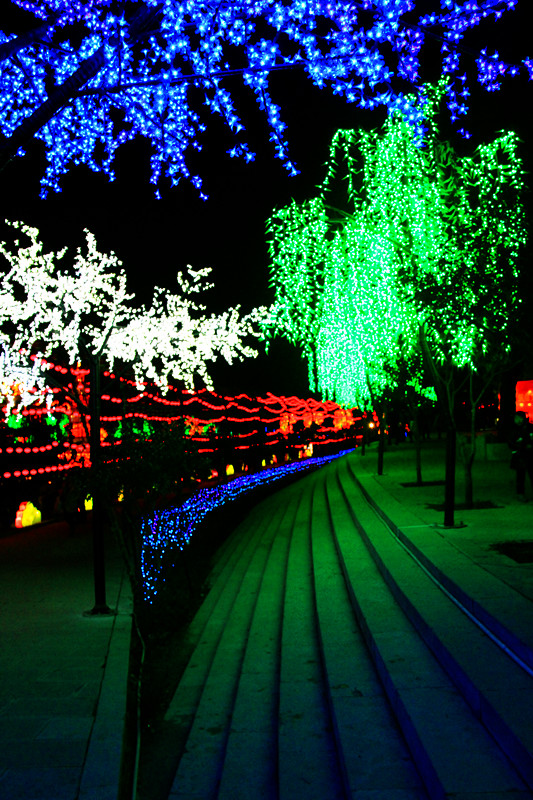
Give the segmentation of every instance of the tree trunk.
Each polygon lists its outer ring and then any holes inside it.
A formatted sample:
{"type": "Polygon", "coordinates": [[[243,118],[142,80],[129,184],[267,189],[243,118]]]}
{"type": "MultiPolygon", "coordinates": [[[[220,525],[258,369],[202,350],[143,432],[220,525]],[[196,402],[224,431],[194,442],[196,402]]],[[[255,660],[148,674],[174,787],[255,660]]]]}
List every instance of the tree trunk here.
{"type": "Polygon", "coordinates": [[[463,453],[465,480],[465,507],[471,510],[474,506],[473,493],[473,467],[476,451],[476,440],[475,421],[476,409],[475,404],[471,404],[471,418],[470,443],[465,445],[463,453]]]}
{"type": "Polygon", "coordinates": [[[448,423],[446,434],[445,467],[445,485],[444,508],[444,527],[453,527],[455,523],[454,519],[455,499],[455,473],[456,451],[456,432],[454,427],[448,423]]]}
{"type": "Polygon", "coordinates": [[[126,709],[122,743],[122,747],[117,800],[130,800],[137,796],[136,788],[140,753],[141,725],[141,694],[145,653],[145,645],[134,617],[133,616],[131,630],[126,699],[126,709]]]}
{"type": "Polygon", "coordinates": [[[470,439],[468,442],[468,437],[465,437],[461,447],[461,452],[464,466],[465,484],[465,507],[471,510],[474,506],[473,493],[473,477],[472,470],[476,452],[476,412],[477,400],[474,396],[473,387],[473,372],[470,368],[469,375],[470,422],[470,439]]]}
{"type": "Polygon", "coordinates": [[[420,435],[418,429],[413,434],[414,438],[415,448],[416,477],[416,483],[419,487],[423,484],[422,473],[421,446],[421,442],[420,435]]]}
{"type": "Polygon", "coordinates": [[[386,434],[385,429],[385,417],[384,413],[377,411],[379,426],[378,451],[378,459],[377,474],[381,476],[383,472],[384,455],[386,434]]]}
{"type": "Polygon", "coordinates": [[[423,328],[420,327],[420,343],[424,361],[432,377],[440,409],[446,425],[445,466],[444,517],[444,527],[454,527],[455,491],[456,436],[454,416],[454,408],[455,392],[453,383],[454,373],[453,365],[447,364],[448,374],[441,375],[438,370],[427,342],[423,328]]]}
{"type": "Polygon", "coordinates": [[[473,457],[468,456],[465,462],[465,470],[464,468],[465,476],[465,507],[468,509],[472,509],[474,506],[473,495],[473,482],[472,469],[473,457]]]}
{"type": "Polygon", "coordinates": [[[497,427],[498,439],[503,442],[507,442],[512,429],[512,424],[516,406],[516,382],[520,377],[520,373],[515,365],[503,373],[500,379],[500,398],[499,419],[497,427]]]}
{"type": "Polygon", "coordinates": [[[419,410],[415,401],[409,408],[411,417],[412,426],[411,431],[415,447],[415,459],[416,481],[416,485],[420,486],[423,484],[422,473],[422,460],[421,456],[422,446],[422,440],[420,435],[419,414],[419,410]]]}
{"type": "Polygon", "coordinates": [[[99,468],[101,460],[100,439],[100,361],[98,357],[91,360],[89,409],[90,415],[90,448],[91,474],[90,481],[93,504],[92,516],[94,586],[95,601],[93,609],[87,613],[91,615],[104,615],[113,613],[107,605],[106,599],[104,526],[106,517],[104,499],[100,491],[99,483],[99,468]]]}

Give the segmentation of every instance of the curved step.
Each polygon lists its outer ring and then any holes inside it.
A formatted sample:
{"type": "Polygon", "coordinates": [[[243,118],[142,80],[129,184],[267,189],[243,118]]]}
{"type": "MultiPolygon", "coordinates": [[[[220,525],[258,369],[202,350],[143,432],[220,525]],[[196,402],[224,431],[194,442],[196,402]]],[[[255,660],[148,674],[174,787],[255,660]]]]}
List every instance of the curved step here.
{"type": "Polygon", "coordinates": [[[414,766],[403,736],[394,717],[352,609],[349,593],[340,567],[324,485],[319,485],[313,495],[312,533],[313,568],[320,640],[339,758],[342,764],[346,796],[356,798],[364,791],[382,792],[382,797],[400,797],[404,800],[418,800],[427,796],[418,773],[414,766]]]}
{"type": "MultiPolygon", "coordinates": [[[[247,638],[236,694],[217,796],[218,800],[248,800],[252,798],[271,798],[277,796],[277,770],[273,767],[277,762],[277,730],[281,633],[287,564],[294,519],[301,505],[301,498],[297,506],[291,506],[279,526],[263,573],[247,638]]],[[[269,514],[267,507],[261,509],[261,514],[269,514]]],[[[279,506],[279,498],[274,505],[279,506]]]]}
{"type": "Polygon", "coordinates": [[[430,526],[421,524],[419,519],[381,487],[373,477],[357,472],[357,461],[353,456],[345,460],[352,478],[364,494],[367,500],[389,528],[441,585],[494,636],[533,671],[533,603],[509,585],[473,561],[444,538],[442,534],[430,526]]]}
{"type": "MultiPolygon", "coordinates": [[[[321,658],[314,598],[310,536],[311,506],[311,492],[307,492],[305,504],[295,521],[289,556],[284,602],[279,697],[278,760],[280,800],[290,800],[300,797],[310,800],[342,800],[344,794],[336,747],[332,729],[321,658]]],[[[323,479],[322,473],[313,476],[312,491],[323,479]]]]}
{"type": "MultiPolygon", "coordinates": [[[[260,519],[249,535],[243,536],[240,530],[234,531],[231,551],[224,560],[223,568],[217,571],[204,600],[187,629],[187,640],[191,642],[189,659],[186,669],[194,669],[198,678],[197,685],[201,685],[200,675],[209,668],[212,655],[215,651],[219,636],[230,613],[237,593],[257,543],[272,520],[268,519],[260,519]]],[[[188,686],[184,693],[179,686],[168,707],[165,718],[167,722],[176,722],[183,717],[184,708],[194,708],[196,695],[188,686]]],[[[281,506],[278,513],[283,514],[281,506]]]]}
{"type": "Polygon", "coordinates": [[[237,683],[240,675],[249,628],[262,578],[280,525],[287,519],[290,530],[292,517],[300,501],[300,492],[289,486],[282,500],[266,515],[262,514],[261,504],[237,530],[236,535],[243,540],[242,551],[233,568],[223,570],[216,580],[216,588],[220,590],[215,602],[208,596],[208,618],[200,640],[183,675],[166,717],[186,725],[186,738],[179,760],[179,764],[169,797],[176,798],[213,797],[217,790],[220,777],[237,683]]]}
{"type": "MultiPolygon", "coordinates": [[[[214,572],[211,588],[191,627],[196,646],[166,716],[181,730],[180,762],[169,798],[173,800],[296,800],[340,800],[453,798],[457,800],[496,800],[508,795],[520,800],[533,796],[451,679],[451,675],[464,691],[466,679],[478,693],[482,672],[470,675],[460,659],[468,653],[467,618],[435,586],[369,507],[343,458],[261,502],[232,535],[214,572]]],[[[484,692],[469,695],[488,714],[484,692]]],[[[505,683],[510,673],[502,668],[499,679],[505,683]]],[[[477,629],[476,650],[484,637],[477,629]]],[[[491,694],[491,710],[497,704],[491,694]]]]}
{"type": "MultiPolygon", "coordinates": [[[[409,556],[370,507],[353,482],[347,486],[348,477],[345,462],[337,472],[337,481],[331,483],[328,488],[330,498],[335,498],[337,503],[344,501],[343,518],[337,520],[335,527],[339,532],[339,546],[346,561],[353,558],[354,536],[350,540],[343,533],[351,524],[355,526],[370,552],[389,590],[410,622],[411,632],[404,628],[402,649],[409,640],[415,653],[413,625],[439,662],[438,670],[444,670],[454,683],[453,693],[459,690],[475,715],[491,732],[524,779],[529,782],[529,751],[523,740],[531,736],[519,722],[521,708],[531,690],[530,679],[509,659],[448,599],[409,556]],[[518,705],[507,705],[510,691],[518,705]]],[[[483,743],[483,737],[489,738],[480,725],[476,740],[483,755],[474,772],[465,765],[454,770],[456,776],[468,776],[462,791],[472,791],[476,782],[481,782],[481,791],[487,791],[490,785],[502,791],[509,791],[505,767],[500,756],[483,743]],[[487,785],[487,777],[496,764],[500,765],[487,785]]],[[[459,720],[466,717],[455,697],[454,703],[457,720],[449,729],[449,753],[454,752],[454,731],[466,730],[459,720]]],[[[377,619],[371,624],[362,609],[372,646],[376,646],[377,619]]],[[[448,770],[436,769],[443,791],[447,791],[448,770]]],[[[455,757],[459,766],[464,755],[455,745],[455,757]]],[[[431,673],[431,666],[426,657],[424,682],[431,673]]],[[[434,754],[427,751],[428,758],[435,768],[438,763],[434,754]]],[[[525,791],[527,787],[519,780],[514,790],[525,791]]],[[[419,743],[425,748],[426,737],[418,735],[419,743]]],[[[398,611],[387,612],[395,616],[399,627],[398,611]]],[[[385,679],[391,679],[388,663],[385,679]]],[[[438,706],[437,691],[432,701],[438,706]]],[[[353,584],[355,577],[352,573],[349,577],[353,584]]]]}

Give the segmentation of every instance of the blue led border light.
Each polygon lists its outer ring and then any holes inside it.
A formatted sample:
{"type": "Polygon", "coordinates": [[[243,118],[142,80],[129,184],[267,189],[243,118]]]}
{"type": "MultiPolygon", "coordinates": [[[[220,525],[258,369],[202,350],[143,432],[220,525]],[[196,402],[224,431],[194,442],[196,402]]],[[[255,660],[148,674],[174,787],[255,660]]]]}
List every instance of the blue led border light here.
{"type": "Polygon", "coordinates": [[[158,586],[162,578],[163,563],[169,564],[168,552],[183,550],[202,521],[211,511],[262,485],[274,482],[295,473],[324,465],[354,450],[349,448],[334,455],[313,458],[239,477],[226,484],[204,488],[179,506],[156,511],[153,516],[144,520],[141,527],[141,567],[144,599],[151,604],[158,591],[158,586]]]}

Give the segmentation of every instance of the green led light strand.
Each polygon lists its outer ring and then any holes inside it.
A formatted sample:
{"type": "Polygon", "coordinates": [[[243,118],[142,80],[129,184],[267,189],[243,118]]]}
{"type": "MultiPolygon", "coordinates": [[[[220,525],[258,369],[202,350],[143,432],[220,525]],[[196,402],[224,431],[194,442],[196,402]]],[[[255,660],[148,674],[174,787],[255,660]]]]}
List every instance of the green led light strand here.
{"type": "Polygon", "coordinates": [[[448,85],[443,80],[435,87],[427,86],[415,102],[424,118],[425,129],[415,128],[399,114],[391,114],[378,132],[338,130],[332,141],[324,180],[316,198],[275,211],[267,224],[274,301],[267,326],[266,337],[281,335],[300,347],[308,363],[311,388],[342,404],[367,408],[390,389],[400,364],[411,363],[413,386],[423,386],[419,339],[422,332],[435,364],[446,363],[451,368],[476,368],[487,355],[492,332],[497,331],[504,353],[510,346],[509,326],[519,304],[517,290],[518,260],[526,239],[523,207],[524,177],[515,133],[505,131],[492,143],[482,145],[470,156],[460,156],[438,136],[437,114],[448,85]]]}

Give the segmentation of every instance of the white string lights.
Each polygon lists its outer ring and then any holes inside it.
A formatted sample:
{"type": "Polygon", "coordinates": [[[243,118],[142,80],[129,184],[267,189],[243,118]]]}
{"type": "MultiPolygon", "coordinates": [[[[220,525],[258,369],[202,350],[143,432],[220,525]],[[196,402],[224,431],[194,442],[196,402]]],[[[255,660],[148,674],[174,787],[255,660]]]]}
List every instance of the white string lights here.
{"type": "Polygon", "coordinates": [[[179,292],[174,294],[156,286],[151,307],[133,305],[134,296],[126,290],[126,274],[117,256],[98,252],[94,235],[86,231],[86,247],[78,249],[71,264],[65,251],[45,252],[37,230],[21,223],[13,223],[12,227],[29,243],[15,242],[14,247],[0,241],[0,255],[4,257],[8,267],[0,282],[0,340],[9,356],[4,357],[3,366],[13,365],[13,354],[22,351],[45,358],[53,356],[71,365],[96,358],[102,359],[112,372],[116,361],[129,365],[139,385],[150,379],[165,392],[170,379],[180,380],[190,390],[198,380],[213,389],[208,366],[221,356],[229,362],[255,356],[257,352],[253,346],[264,311],[256,308],[249,315],[241,315],[238,306],[220,314],[207,314],[205,307],[194,299],[209,287],[206,280],[210,270],[193,271],[189,266],[187,277],[179,276],[179,292]]]}

